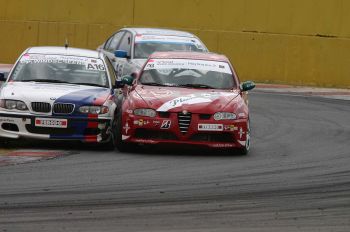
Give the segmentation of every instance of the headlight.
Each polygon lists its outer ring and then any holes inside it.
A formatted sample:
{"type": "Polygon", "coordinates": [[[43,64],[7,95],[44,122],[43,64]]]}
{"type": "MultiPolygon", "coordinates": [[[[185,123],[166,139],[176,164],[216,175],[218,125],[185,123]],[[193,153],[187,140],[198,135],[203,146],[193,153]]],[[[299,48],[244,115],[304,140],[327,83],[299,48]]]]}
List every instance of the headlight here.
{"type": "Polygon", "coordinates": [[[236,119],[236,114],[228,112],[218,112],[214,114],[214,119],[217,120],[232,120],[236,119]]]}
{"type": "Polygon", "coordinates": [[[21,101],[17,101],[17,109],[20,110],[27,110],[28,109],[25,103],[21,101]]]}
{"type": "Polygon", "coordinates": [[[79,112],[81,113],[88,114],[105,114],[109,112],[109,108],[106,106],[82,106],[79,108],[79,112]]]}
{"type": "Polygon", "coordinates": [[[27,106],[26,105],[23,101],[11,100],[7,100],[1,99],[0,102],[0,106],[1,108],[5,108],[11,110],[19,110],[23,111],[28,110],[27,106]]]}
{"type": "Polygon", "coordinates": [[[134,115],[143,116],[151,117],[155,117],[156,115],[156,111],[152,109],[135,109],[134,111],[134,115]]]}
{"type": "Polygon", "coordinates": [[[17,102],[12,100],[6,100],[5,103],[5,108],[8,109],[13,110],[11,109],[16,109],[17,105],[17,102]]]}

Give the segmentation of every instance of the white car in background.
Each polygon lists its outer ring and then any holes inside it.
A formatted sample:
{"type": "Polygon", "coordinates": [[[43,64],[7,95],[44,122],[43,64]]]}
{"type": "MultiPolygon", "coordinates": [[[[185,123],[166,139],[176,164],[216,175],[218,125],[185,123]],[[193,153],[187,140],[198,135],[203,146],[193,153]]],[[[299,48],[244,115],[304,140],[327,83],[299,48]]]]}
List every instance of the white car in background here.
{"type": "Polygon", "coordinates": [[[0,139],[9,138],[16,139],[22,137],[37,139],[56,140],[79,140],[84,142],[103,143],[106,148],[114,149],[116,100],[115,91],[116,76],[112,65],[106,56],[96,51],[81,49],[58,47],[34,47],[25,50],[19,58],[6,81],[0,89],[0,139]]]}
{"type": "Polygon", "coordinates": [[[156,51],[185,51],[208,52],[208,50],[200,39],[194,35],[188,32],[167,29],[147,28],[123,28],[111,36],[106,42],[99,46],[98,50],[105,54],[110,60],[112,62],[117,74],[118,81],[120,81],[122,76],[129,75],[139,72],[149,56],[156,51]]]}

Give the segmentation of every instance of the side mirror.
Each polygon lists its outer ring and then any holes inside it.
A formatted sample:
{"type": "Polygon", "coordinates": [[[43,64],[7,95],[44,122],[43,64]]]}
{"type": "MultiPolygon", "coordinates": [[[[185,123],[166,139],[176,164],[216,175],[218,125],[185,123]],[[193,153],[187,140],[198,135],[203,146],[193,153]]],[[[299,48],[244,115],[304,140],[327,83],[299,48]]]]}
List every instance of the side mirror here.
{"type": "Polygon", "coordinates": [[[115,57],[120,58],[128,58],[128,55],[127,51],[121,50],[116,50],[114,53],[115,57]]]}
{"type": "Polygon", "coordinates": [[[127,85],[131,86],[134,80],[135,79],[131,76],[125,75],[127,76],[123,76],[122,79],[122,81],[121,81],[123,85],[127,85]]]}
{"type": "Polygon", "coordinates": [[[251,89],[255,88],[255,83],[251,81],[247,81],[242,83],[240,89],[241,87],[241,91],[245,92],[246,91],[253,90],[251,89]]]}
{"type": "Polygon", "coordinates": [[[123,85],[122,82],[120,80],[116,80],[113,87],[113,88],[117,89],[115,88],[123,88],[124,87],[124,83],[123,85]]]}
{"type": "Polygon", "coordinates": [[[138,77],[139,73],[136,71],[131,73],[131,77],[135,78],[134,79],[138,77]]]}
{"type": "Polygon", "coordinates": [[[0,73],[0,82],[5,82],[7,79],[5,75],[5,73],[1,72],[0,73]]]}

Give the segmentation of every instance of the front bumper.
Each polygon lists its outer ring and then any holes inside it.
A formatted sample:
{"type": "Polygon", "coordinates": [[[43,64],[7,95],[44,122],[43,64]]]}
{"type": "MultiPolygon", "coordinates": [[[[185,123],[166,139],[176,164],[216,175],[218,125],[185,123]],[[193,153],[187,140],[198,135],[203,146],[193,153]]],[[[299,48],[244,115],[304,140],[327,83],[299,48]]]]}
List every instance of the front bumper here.
{"type": "Polygon", "coordinates": [[[22,137],[37,139],[60,140],[78,140],[86,142],[102,142],[106,141],[110,138],[112,118],[107,117],[103,118],[78,116],[71,115],[59,116],[37,115],[6,113],[0,111],[0,137],[3,137],[16,139],[22,137]],[[35,118],[56,119],[67,119],[67,128],[59,128],[35,126],[35,118]]]}
{"type": "Polygon", "coordinates": [[[181,144],[196,145],[217,148],[243,148],[246,144],[247,136],[247,123],[248,119],[230,120],[225,120],[217,121],[210,117],[203,119],[200,114],[191,114],[190,123],[185,133],[183,128],[180,128],[181,124],[178,113],[168,113],[167,117],[160,117],[159,115],[153,118],[138,116],[132,114],[124,113],[122,119],[122,136],[123,142],[146,144],[181,144]]]}

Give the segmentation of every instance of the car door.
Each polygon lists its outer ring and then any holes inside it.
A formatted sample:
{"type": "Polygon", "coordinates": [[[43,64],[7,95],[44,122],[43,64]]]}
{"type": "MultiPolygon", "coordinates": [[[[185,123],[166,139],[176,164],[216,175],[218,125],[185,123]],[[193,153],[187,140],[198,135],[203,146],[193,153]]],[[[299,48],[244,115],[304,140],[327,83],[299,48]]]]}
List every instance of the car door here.
{"type": "Polygon", "coordinates": [[[115,52],[117,49],[120,43],[122,38],[125,33],[125,31],[119,31],[109,38],[104,45],[104,46],[101,51],[108,57],[114,67],[118,66],[117,65],[117,60],[115,56],[115,52]]]}
{"type": "Polygon", "coordinates": [[[126,58],[122,58],[116,57],[116,64],[115,68],[117,75],[118,80],[121,80],[121,77],[125,75],[130,75],[134,69],[131,61],[132,57],[132,48],[133,38],[131,33],[126,31],[118,46],[117,50],[122,50],[128,53],[126,58]]]}

